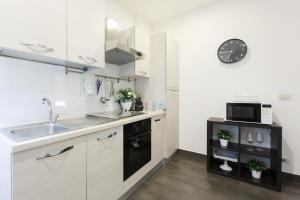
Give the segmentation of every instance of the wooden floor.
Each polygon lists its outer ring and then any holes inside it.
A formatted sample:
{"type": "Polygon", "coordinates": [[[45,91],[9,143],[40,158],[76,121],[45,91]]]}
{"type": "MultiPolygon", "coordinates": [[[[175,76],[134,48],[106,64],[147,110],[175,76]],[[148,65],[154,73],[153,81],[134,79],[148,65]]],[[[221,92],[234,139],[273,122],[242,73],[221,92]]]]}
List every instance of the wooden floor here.
{"type": "Polygon", "coordinates": [[[183,152],[179,152],[167,165],[163,167],[148,180],[129,200],[209,200],[300,200],[300,182],[290,181],[283,183],[283,190],[281,193],[259,187],[227,178],[218,175],[212,174],[206,172],[206,160],[187,154],[183,152]]]}

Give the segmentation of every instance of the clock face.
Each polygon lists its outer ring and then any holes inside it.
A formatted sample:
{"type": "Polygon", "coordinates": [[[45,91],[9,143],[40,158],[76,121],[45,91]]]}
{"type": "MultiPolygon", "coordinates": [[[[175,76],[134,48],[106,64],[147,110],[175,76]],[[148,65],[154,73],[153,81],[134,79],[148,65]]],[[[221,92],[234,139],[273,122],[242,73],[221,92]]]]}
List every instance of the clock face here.
{"type": "Polygon", "coordinates": [[[239,61],[243,59],[245,56],[247,52],[247,46],[244,41],[243,41],[239,39],[231,39],[227,41],[226,41],[219,47],[218,52],[218,56],[221,62],[226,63],[234,63],[239,61]]]}

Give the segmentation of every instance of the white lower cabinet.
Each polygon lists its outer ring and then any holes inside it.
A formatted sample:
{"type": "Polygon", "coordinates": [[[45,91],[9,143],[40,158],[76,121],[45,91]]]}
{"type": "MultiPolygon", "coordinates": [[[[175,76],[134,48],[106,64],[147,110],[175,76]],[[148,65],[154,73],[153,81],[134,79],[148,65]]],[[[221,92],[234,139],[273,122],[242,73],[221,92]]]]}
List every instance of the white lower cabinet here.
{"type": "Polygon", "coordinates": [[[117,200],[122,194],[123,172],[123,127],[119,127],[115,128],[98,132],[87,137],[87,200],[117,200]]]}
{"type": "Polygon", "coordinates": [[[157,165],[158,163],[164,159],[164,153],[165,135],[165,120],[164,116],[158,116],[160,117],[156,117],[152,118],[152,139],[151,137],[152,143],[152,150],[151,148],[152,153],[152,157],[151,161],[153,165],[153,167],[157,165]]]}
{"type": "MultiPolygon", "coordinates": [[[[0,181],[9,185],[4,194],[0,194],[6,198],[0,197],[1,200],[101,200],[117,200],[148,173],[155,166],[164,158],[165,130],[165,116],[152,117],[152,157],[151,162],[149,162],[123,183],[123,126],[118,127],[101,131],[80,137],[12,154],[12,158],[8,157],[7,162],[8,166],[12,165],[12,174],[8,176],[9,182],[0,181]],[[12,188],[10,194],[10,180],[12,188]],[[12,193],[12,198],[9,197],[12,193]]],[[[1,174],[4,172],[2,167],[0,169],[1,174]]],[[[4,171],[8,174],[11,172],[4,171]]]]}
{"type": "Polygon", "coordinates": [[[82,200],[86,199],[86,136],[73,139],[53,144],[52,144],[18,153],[13,154],[12,159],[12,199],[15,200],[82,200]]]}
{"type": "Polygon", "coordinates": [[[179,146],[179,93],[178,91],[166,90],[167,114],[166,112],[166,130],[167,128],[166,135],[166,157],[168,158],[171,156],[178,150],[179,146]]]}

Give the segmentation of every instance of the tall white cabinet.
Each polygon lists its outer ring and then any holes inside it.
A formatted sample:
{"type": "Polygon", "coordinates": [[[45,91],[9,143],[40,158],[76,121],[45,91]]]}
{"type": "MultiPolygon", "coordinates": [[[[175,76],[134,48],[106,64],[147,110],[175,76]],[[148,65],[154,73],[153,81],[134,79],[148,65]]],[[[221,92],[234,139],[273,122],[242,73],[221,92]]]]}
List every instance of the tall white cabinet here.
{"type": "Polygon", "coordinates": [[[166,148],[165,153],[166,151],[166,157],[168,158],[178,149],[179,145],[179,91],[166,90],[166,102],[167,106],[166,121],[167,126],[166,137],[166,148]]]}
{"type": "Polygon", "coordinates": [[[166,105],[167,112],[166,117],[166,136],[165,140],[166,146],[165,151],[165,155],[168,159],[178,148],[179,144],[179,79],[179,46],[178,42],[171,37],[168,33],[160,33],[158,34],[152,35],[151,40],[151,60],[150,58],[151,74],[149,80],[138,80],[136,85],[138,93],[142,95],[142,99],[145,101],[153,101],[156,103],[161,104],[161,103],[166,105]]]}

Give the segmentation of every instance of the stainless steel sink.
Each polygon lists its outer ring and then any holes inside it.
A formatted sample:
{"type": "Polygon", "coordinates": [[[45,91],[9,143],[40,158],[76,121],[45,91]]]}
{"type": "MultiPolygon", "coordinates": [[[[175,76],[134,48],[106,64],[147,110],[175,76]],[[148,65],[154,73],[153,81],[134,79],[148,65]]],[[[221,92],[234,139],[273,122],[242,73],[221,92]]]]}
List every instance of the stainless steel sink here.
{"type": "Polygon", "coordinates": [[[58,124],[51,125],[48,123],[37,124],[15,127],[13,127],[0,130],[0,131],[12,140],[16,142],[26,141],[27,140],[44,137],[45,136],[54,135],[66,132],[99,125],[114,121],[114,119],[105,118],[97,117],[82,117],[80,118],[76,118],[64,120],[59,121],[58,124]]]}
{"type": "Polygon", "coordinates": [[[68,131],[72,130],[71,129],[65,126],[60,125],[56,124],[57,125],[43,124],[37,124],[39,125],[35,125],[19,127],[4,130],[4,131],[6,134],[7,135],[15,141],[23,141],[31,139],[38,138],[51,135],[62,133],[68,131]]]}

